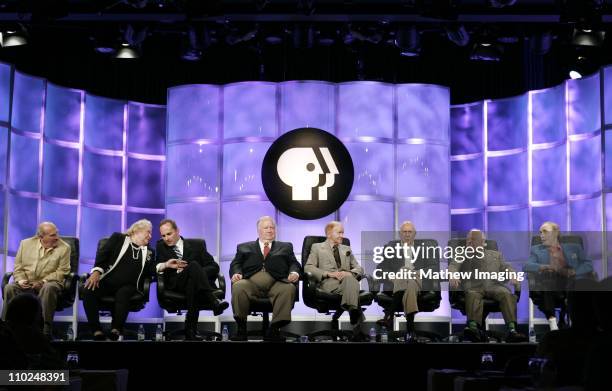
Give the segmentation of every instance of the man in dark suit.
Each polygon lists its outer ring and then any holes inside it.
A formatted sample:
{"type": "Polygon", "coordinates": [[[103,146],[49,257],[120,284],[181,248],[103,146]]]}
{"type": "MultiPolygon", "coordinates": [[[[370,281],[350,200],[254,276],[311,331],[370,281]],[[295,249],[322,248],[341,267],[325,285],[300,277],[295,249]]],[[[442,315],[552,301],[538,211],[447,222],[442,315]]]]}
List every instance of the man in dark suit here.
{"type": "Polygon", "coordinates": [[[290,323],[292,310],[296,293],[295,283],[299,280],[301,268],[294,254],[292,243],[275,241],[276,229],[274,220],[269,216],[264,216],[257,220],[258,239],[252,242],[241,243],[237,247],[237,252],[230,266],[230,272],[232,284],[232,306],[237,326],[237,334],[231,339],[242,341],[247,340],[247,318],[249,311],[251,297],[269,297],[273,305],[273,319],[267,334],[263,339],[274,341],[281,341],[280,328],[290,323]]]}
{"type": "Polygon", "coordinates": [[[219,266],[207,251],[204,241],[201,246],[195,247],[193,243],[188,242],[182,238],[176,222],[170,219],[163,219],[159,226],[161,238],[156,244],[157,264],[156,268],[158,273],[164,273],[164,281],[167,289],[174,290],[185,294],[187,302],[187,314],[185,318],[185,336],[187,340],[202,340],[197,331],[199,312],[198,306],[199,302],[210,304],[213,310],[214,315],[219,315],[230,305],[226,302],[220,301],[212,293],[219,270],[219,266]]]}

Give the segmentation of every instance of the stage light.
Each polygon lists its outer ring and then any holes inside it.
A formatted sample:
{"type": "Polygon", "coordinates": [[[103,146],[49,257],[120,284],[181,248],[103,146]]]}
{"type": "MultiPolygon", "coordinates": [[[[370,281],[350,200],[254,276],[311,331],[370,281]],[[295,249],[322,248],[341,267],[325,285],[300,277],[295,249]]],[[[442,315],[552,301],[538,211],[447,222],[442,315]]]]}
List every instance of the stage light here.
{"type": "Polygon", "coordinates": [[[572,79],[576,79],[581,78],[589,74],[596,72],[599,66],[596,61],[584,54],[579,54],[574,61],[569,67],[568,72],[568,76],[572,79]]]}
{"type": "Polygon", "coordinates": [[[516,0],[489,0],[491,7],[496,8],[501,8],[511,6],[515,4],[516,2],[516,0]]]}
{"type": "Polygon", "coordinates": [[[575,28],[573,34],[572,40],[572,44],[578,46],[586,46],[597,47],[602,45],[605,38],[605,31],[596,30],[591,28],[585,28],[575,28]]]}
{"type": "Polygon", "coordinates": [[[14,30],[7,30],[6,32],[2,33],[1,38],[1,47],[14,47],[27,45],[28,41],[26,35],[24,31],[14,30]]]}
{"type": "Polygon", "coordinates": [[[445,27],[447,38],[452,42],[458,46],[463,47],[467,46],[470,40],[470,36],[466,29],[465,29],[464,25],[460,25],[456,27],[448,27],[450,26],[445,27]]]}
{"type": "Polygon", "coordinates": [[[181,59],[188,61],[199,61],[202,56],[202,51],[199,44],[195,30],[193,27],[190,27],[187,33],[187,42],[186,46],[181,55],[181,59]]]}
{"type": "Polygon", "coordinates": [[[138,50],[127,43],[122,43],[120,48],[118,49],[116,55],[115,53],[115,58],[120,59],[138,59],[140,56],[138,50]]]}
{"type": "Polygon", "coordinates": [[[475,43],[470,56],[470,59],[476,61],[500,61],[504,51],[503,46],[497,42],[488,39],[484,39],[480,41],[475,43]]]}
{"type": "Polygon", "coordinates": [[[128,25],[125,30],[123,34],[123,40],[114,57],[118,59],[136,59],[140,58],[140,48],[142,43],[147,35],[148,29],[145,27],[139,31],[135,31],[131,25],[128,25]]]}

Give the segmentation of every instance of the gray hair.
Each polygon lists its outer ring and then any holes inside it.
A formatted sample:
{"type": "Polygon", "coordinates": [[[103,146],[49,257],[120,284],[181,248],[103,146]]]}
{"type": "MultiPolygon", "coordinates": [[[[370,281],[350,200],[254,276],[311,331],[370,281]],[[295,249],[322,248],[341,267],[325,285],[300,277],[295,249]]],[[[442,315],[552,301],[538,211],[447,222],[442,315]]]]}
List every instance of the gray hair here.
{"type": "Polygon", "coordinates": [[[37,228],[36,235],[39,237],[43,237],[45,233],[44,230],[45,227],[50,227],[55,229],[56,231],[57,229],[57,228],[55,224],[51,222],[47,221],[44,221],[39,224],[37,228]]]}
{"type": "Polygon", "coordinates": [[[137,231],[149,229],[147,230],[152,231],[152,224],[149,220],[145,219],[142,219],[135,222],[130,226],[126,232],[126,235],[130,236],[131,235],[137,231]]]}
{"type": "Polygon", "coordinates": [[[261,216],[257,221],[256,226],[258,230],[262,222],[267,220],[271,221],[274,226],[276,227],[276,224],[274,220],[271,216],[261,216]]]}

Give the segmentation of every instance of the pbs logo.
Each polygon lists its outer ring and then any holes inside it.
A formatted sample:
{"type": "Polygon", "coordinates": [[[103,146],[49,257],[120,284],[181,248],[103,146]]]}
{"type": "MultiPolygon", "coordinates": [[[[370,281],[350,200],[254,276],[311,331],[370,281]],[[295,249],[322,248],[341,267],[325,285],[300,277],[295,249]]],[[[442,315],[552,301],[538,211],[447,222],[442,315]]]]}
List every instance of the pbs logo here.
{"type": "Polygon", "coordinates": [[[284,213],[292,217],[306,220],[317,219],[328,215],[338,209],[347,198],[352,188],[354,177],[354,166],[348,150],[335,136],[322,130],[314,128],[301,128],[290,131],[278,138],[271,146],[265,155],[262,167],[262,179],[264,189],[268,197],[275,206],[284,213]]]}

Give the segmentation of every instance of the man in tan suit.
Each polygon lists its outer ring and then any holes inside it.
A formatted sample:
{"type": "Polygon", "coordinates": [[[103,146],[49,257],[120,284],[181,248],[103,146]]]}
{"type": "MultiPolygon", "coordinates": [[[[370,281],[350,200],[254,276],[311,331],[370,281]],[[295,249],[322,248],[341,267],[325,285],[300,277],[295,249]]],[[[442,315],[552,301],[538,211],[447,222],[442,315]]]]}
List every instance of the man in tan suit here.
{"type": "MultiPolygon", "coordinates": [[[[483,302],[485,298],[490,298],[498,302],[504,319],[508,329],[507,342],[521,342],[526,340],[525,336],[517,332],[517,319],[516,315],[517,309],[517,300],[515,295],[505,286],[505,282],[491,279],[477,279],[474,275],[475,271],[484,272],[515,272],[510,264],[506,263],[501,252],[492,250],[484,249],[484,256],[479,258],[477,254],[461,263],[450,261],[448,268],[449,272],[470,272],[472,278],[463,280],[449,279],[450,288],[458,288],[460,284],[465,292],[465,308],[468,324],[465,330],[465,334],[468,339],[475,341],[480,340],[479,329],[483,314],[483,302]]],[[[468,234],[465,246],[475,248],[485,248],[485,234],[479,230],[473,229],[468,234]]],[[[514,285],[521,284],[515,279],[511,280],[514,285]]]]}
{"type": "Polygon", "coordinates": [[[36,236],[21,241],[14,263],[13,282],[5,286],[2,318],[5,318],[8,303],[17,295],[26,292],[37,293],[41,300],[44,324],[43,333],[51,337],[53,317],[56,307],[58,293],[63,287],[65,275],[70,274],[70,246],[59,238],[57,227],[52,222],[43,222],[38,227],[36,236]]]}
{"type": "Polygon", "coordinates": [[[341,305],[344,309],[349,311],[350,319],[355,339],[361,338],[364,334],[361,329],[364,318],[359,302],[360,284],[358,278],[363,275],[363,269],[356,260],[349,246],[343,245],[344,229],[342,224],[336,220],[326,224],[325,231],[327,238],[325,242],[313,244],[306,264],[304,269],[306,273],[311,273],[320,284],[320,289],[326,292],[342,295],[341,305]]]}

